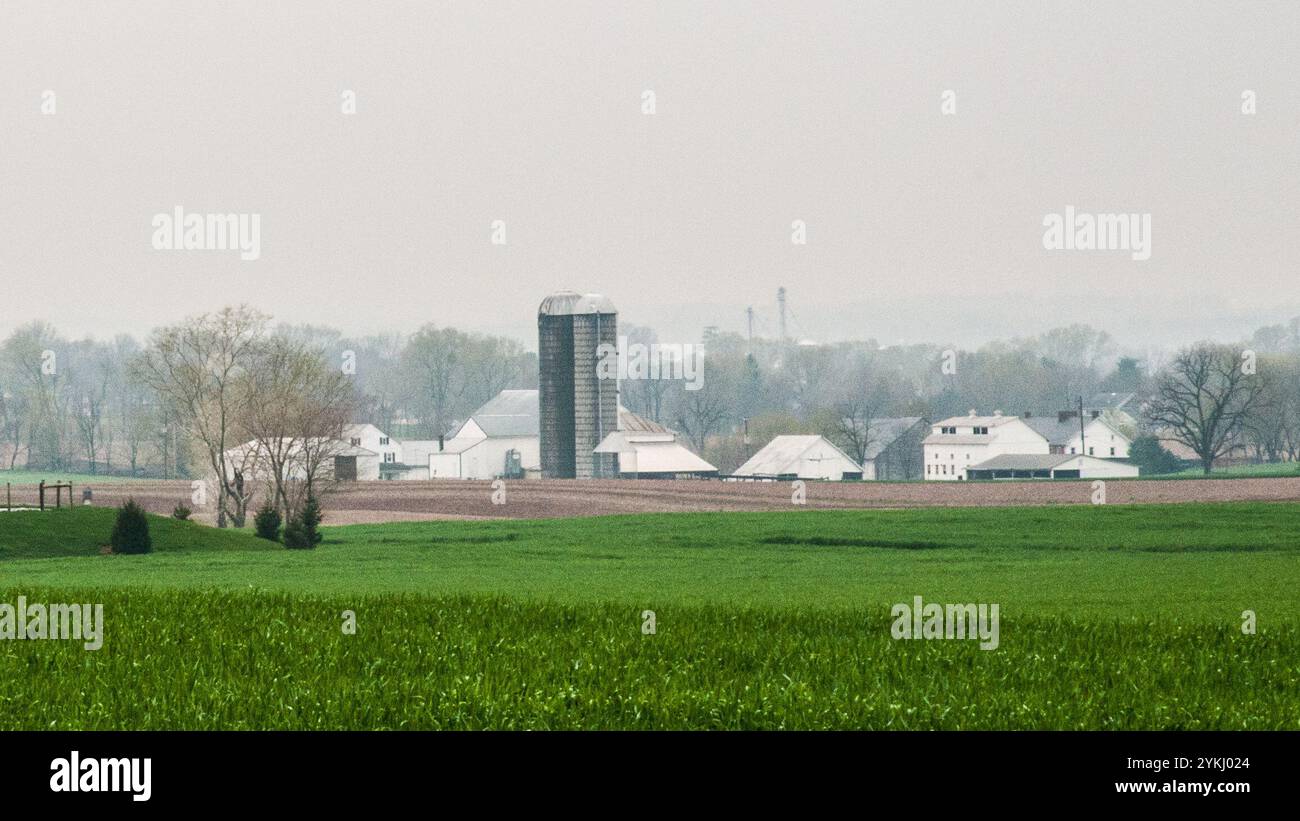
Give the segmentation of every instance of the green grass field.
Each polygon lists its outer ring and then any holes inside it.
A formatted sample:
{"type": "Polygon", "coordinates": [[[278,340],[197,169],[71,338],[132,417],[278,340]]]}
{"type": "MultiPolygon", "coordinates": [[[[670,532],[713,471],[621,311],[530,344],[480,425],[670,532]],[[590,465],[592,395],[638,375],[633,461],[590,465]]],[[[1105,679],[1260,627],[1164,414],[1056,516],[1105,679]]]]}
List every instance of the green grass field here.
{"type": "Polygon", "coordinates": [[[419,523],[330,528],[317,551],[288,551],[248,535],[151,517],[156,552],[147,556],[99,556],[112,524],[112,511],[94,508],[0,515],[0,602],[102,602],[106,621],[104,648],[86,652],[79,642],[0,641],[0,729],[108,728],[1300,728],[1300,504],[1173,505],[620,516],[572,520],[419,523]],[[919,596],[937,603],[998,603],[1001,615],[999,648],[983,652],[974,641],[892,640],[890,606],[919,596]],[[1257,613],[1258,634],[1242,635],[1240,614],[1257,613]],[[356,613],[356,635],[341,632],[343,610],[356,613]],[[656,612],[656,633],[642,634],[642,611],[656,612]]]}
{"type": "MultiPolygon", "coordinates": [[[[1292,462],[1232,465],[1214,468],[1208,478],[1263,478],[1300,476],[1300,463],[1292,462]]],[[[1206,478],[1201,467],[1192,467],[1176,473],[1152,478],[1206,478]]]]}
{"type": "Polygon", "coordinates": [[[3,486],[7,483],[17,486],[34,486],[43,481],[49,484],[70,482],[78,489],[87,485],[99,485],[123,482],[141,481],[144,477],[130,477],[100,474],[96,475],[75,473],[32,470],[0,470],[0,491],[3,491],[3,486]]]}

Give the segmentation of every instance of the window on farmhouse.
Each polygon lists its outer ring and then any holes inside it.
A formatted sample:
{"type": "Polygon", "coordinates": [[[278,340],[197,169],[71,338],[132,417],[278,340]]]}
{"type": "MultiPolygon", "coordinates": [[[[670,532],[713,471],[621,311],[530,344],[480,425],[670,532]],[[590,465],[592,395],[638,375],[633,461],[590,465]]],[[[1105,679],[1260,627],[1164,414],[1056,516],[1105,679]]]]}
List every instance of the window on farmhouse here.
{"type": "Polygon", "coordinates": [[[360,446],[361,442],[361,438],[351,438],[349,443],[353,446],[360,446]]]}

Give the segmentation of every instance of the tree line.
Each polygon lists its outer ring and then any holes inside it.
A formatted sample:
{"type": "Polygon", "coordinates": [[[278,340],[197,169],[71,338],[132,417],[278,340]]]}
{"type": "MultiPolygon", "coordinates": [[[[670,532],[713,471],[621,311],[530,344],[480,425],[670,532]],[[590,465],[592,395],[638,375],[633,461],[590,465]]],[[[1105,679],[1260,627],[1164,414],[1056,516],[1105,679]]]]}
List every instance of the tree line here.
{"type": "MultiPolygon", "coordinates": [[[[157,329],[143,341],[124,334],[108,341],[66,339],[46,322],[28,322],[0,342],[0,466],[158,478],[217,477],[219,518],[243,523],[254,490],[222,454],[252,440],[277,476],[288,477],[290,458],[308,459],[308,479],[331,456],[323,444],[349,422],[370,422],[394,437],[428,439],[450,434],[458,423],[502,389],[537,386],[537,356],[515,340],[429,324],[411,334],[388,333],[354,338],[322,326],[278,324],[252,308],[240,305],[157,329]]],[[[1124,351],[1106,332],[1079,324],[1036,335],[992,342],[970,351],[935,343],[881,347],[873,340],[816,345],[706,332],[703,385],[695,391],[674,380],[629,380],[620,385],[621,402],[630,410],[679,431],[690,446],[726,474],[780,433],[822,433],[859,460],[877,438],[873,419],[914,415],[934,421],[973,410],[1015,413],[1073,408],[1079,397],[1101,392],[1135,393],[1138,424],[1129,436],[1155,432],[1189,446],[1207,464],[1235,452],[1263,462],[1300,459],[1300,318],[1261,330],[1237,345],[1198,343],[1173,353],[1140,356],[1124,351]]],[[[269,490],[289,517],[301,498],[288,478],[269,490]]],[[[654,329],[625,324],[620,332],[635,344],[659,342],[654,329]]]]}

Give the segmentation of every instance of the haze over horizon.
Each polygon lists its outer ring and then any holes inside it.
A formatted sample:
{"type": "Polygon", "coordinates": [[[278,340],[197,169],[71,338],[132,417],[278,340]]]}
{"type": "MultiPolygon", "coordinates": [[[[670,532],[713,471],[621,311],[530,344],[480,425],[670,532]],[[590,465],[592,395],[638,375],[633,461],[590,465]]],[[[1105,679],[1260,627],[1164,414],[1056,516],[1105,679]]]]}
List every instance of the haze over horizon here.
{"type": "Polygon", "coordinates": [[[1196,15],[1110,2],[1079,8],[1037,3],[892,5],[827,2],[801,8],[759,3],[747,14],[681,2],[620,6],[598,3],[415,6],[322,2],[305,10],[238,1],[218,12],[198,4],[136,3],[129,5],[7,1],[0,10],[0,337],[37,318],[74,337],[134,333],[244,301],[290,323],[331,325],[350,335],[413,330],[427,322],[511,336],[535,349],[537,303],[553,290],[601,291],[614,301],[624,322],[654,327],[664,341],[696,341],[707,324],[743,334],[747,305],[756,309],[756,334],[776,335],[776,287],[788,288],[792,335],[822,341],[865,339],[971,346],[1081,322],[1108,332],[1122,348],[1247,338],[1254,329],[1300,315],[1294,217],[1300,178],[1295,136],[1300,126],[1300,6],[1279,2],[1201,8],[1196,15]],[[1123,251],[1045,250],[1043,218],[1071,206],[1087,212],[1151,214],[1151,259],[1139,262],[1123,251]],[[260,214],[260,258],[244,262],[236,251],[154,249],[152,217],[180,206],[195,212],[260,214]],[[1257,113],[1242,114],[1242,91],[1256,93],[1257,113]],[[342,92],[355,92],[356,114],[341,113],[342,92]],[[805,223],[807,244],[791,243],[793,221],[805,223]],[[955,115],[941,113],[944,91],[955,92],[955,115]],[[495,220],[504,222],[506,245],[492,244],[495,220]],[[56,113],[42,113],[46,90],[54,93],[56,113]],[[643,113],[645,91],[654,91],[654,114],[643,113]]]}

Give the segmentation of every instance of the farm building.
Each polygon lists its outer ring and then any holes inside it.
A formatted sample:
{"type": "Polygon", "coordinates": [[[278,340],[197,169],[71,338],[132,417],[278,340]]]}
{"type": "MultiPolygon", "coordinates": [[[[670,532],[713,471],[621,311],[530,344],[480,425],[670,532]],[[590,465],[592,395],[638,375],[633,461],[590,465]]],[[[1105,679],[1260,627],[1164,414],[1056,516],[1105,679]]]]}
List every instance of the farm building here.
{"type": "Polygon", "coordinates": [[[1003,454],[978,464],[967,467],[965,478],[972,480],[1003,479],[1058,479],[1131,478],[1139,475],[1139,469],[1135,466],[1124,462],[1083,455],[1051,454],[1003,454]]]}
{"type": "MultiPolygon", "coordinates": [[[[281,454],[288,467],[286,478],[298,480],[306,478],[308,464],[315,460],[317,464],[323,463],[323,469],[317,472],[318,476],[342,481],[375,480],[380,479],[381,454],[340,439],[292,439],[284,438],[274,445],[277,454],[281,454]]],[[[241,474],[245,482],[264,481],[274,475],[272,456],[263,445],[256,441],[250,441],[224,451],[224,456],[229,474],[241,474]]]]}
{"type": "Polygon", "coordinates": [[[507,475],[521,476],[540,469],[538,390],[504,390],[477,410],[441,447],[428,453],[429,478],[491,479],[507,475]]]}
{"type": "Polygon", "coordinates": [[[403,461],[402,443],[390,437],[373,424],[364,423],[345,425],[343,436],[349,446],[350,452],[339,456],[340,461],[336,460],[335,475],[341,480],[373,480],[382,478],[394,468],[388,466],[402,465],[403,461]],[[366,454],[377,456],[377,460],[373,460],[366,454]]]}
{"type": "Polygon", "coordinates": [[[856,462],[822,435],[782,435],[776,437],[731,474],[732,478],[746,480],[811,479],[841,480],[862,478],[863,470],[856,462]]]}
{"type": "MultiPolygon", "coordinates": [[[[430,478],[490,479],[508,475],[535,476],[540,474],[540,435],[539,390],[506,390],[476,411],[444,446],[429,455],[430,478]],[[506,458],[513,460],[507,469],[506,458]]],[[[670,478],[680,476],[713,476],[718,471],[681,444],[675,432],[617,405],[616,427],[592,449],[609,466],[611,475],[623,478],[670,478]]]]}
{"type": "Polygon", "coordinates": [[[595,450],[598,454],[616,454],[618,476],[625,478],[670,478],[713,477],[717,475],[717,468],[705,461],[678,441],[678,434],[664,426],[641,417],[625,408],[619,407],[619,430],[607,435],[595,450]]]}
{"type": "Polygon", "coordinates": [[[1036,416],[1026,412],[1023,417],[1026,423],[1047,440],[1050,454],[1081,454],[1106,458],[1127,458],[1131,441],[1118,427],[1098,410],[1094,410],[1084,417],[1082,427],[1078,414],[1073,411],[1063,411],[1051,416],[1036,416]]]}
{"type": "Polygon", "coordinates": [[[923,457],[922,442],[931,430],[929,421],[921,417],[899,417],[895,418],[872,418],[868,426],[868,444],[862,466],[862,478],[867,480],[894,481],[920,480],[923,475],[923,457]]]}
{"type": "Polygon", "coordinates": [[[1085,455],[1117,460],[1127,457],[1130,440],[1102,414],[1084,418],[1081,442],[1080,421],[1076,412],[1063,411],[1048,418],[1027,414],[1023,417],[1009,416],[996,412],[991,416],[979,416],[972,410],[968,416],[947,418],[931,426],[931,433],[923,441],[924,479],[935,481],[958,481],[966,479],[968,469],[1002,455],[1043,456],[1085,455]]]}

